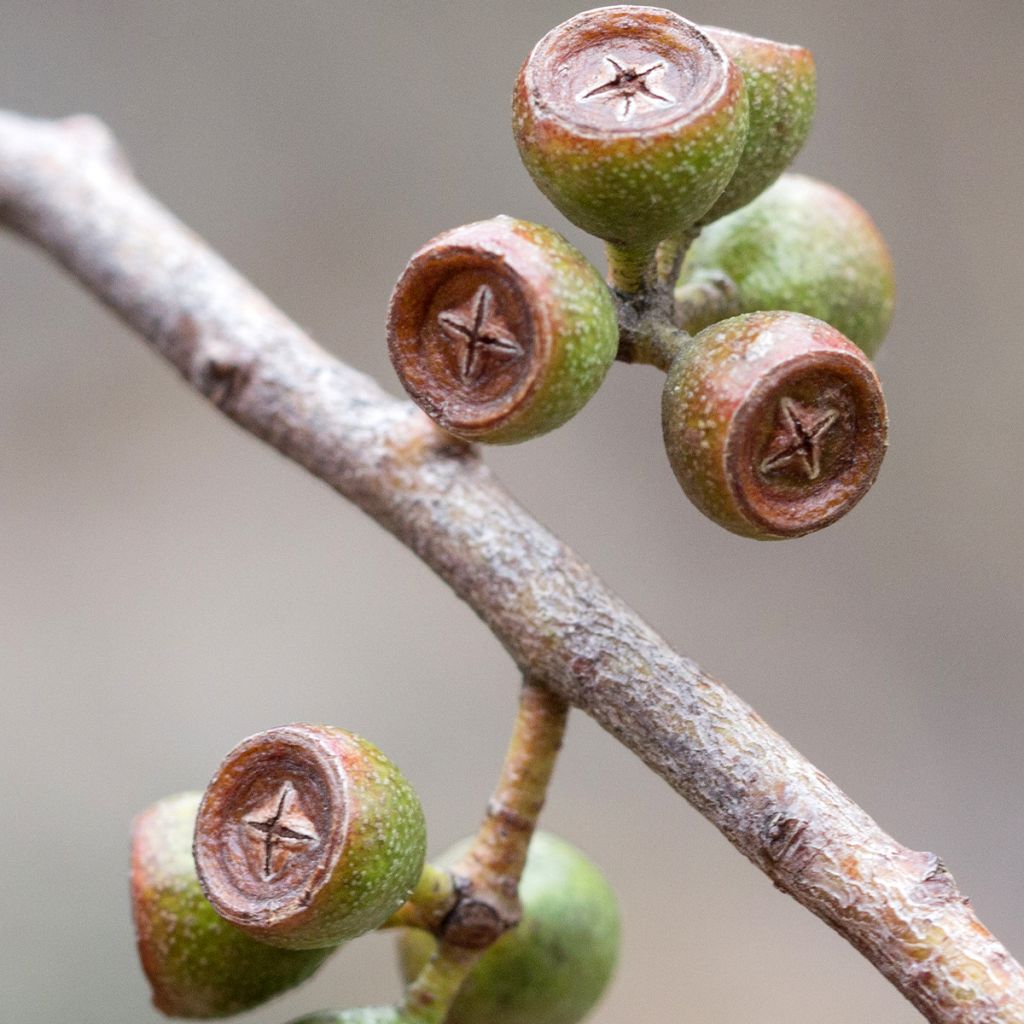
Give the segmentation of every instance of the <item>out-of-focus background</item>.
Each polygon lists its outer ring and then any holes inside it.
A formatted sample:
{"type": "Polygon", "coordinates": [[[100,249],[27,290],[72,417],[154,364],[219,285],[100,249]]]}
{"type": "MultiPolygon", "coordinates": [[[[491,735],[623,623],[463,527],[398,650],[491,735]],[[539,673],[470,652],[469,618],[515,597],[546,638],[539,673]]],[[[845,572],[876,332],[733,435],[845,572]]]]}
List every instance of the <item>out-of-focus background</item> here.
{"type": "MultiPolygon", "coordinates": [[[[819,0],[691,0],[685,16],[810,46],[820,67],[819,120],[797,168],[835,183],[866,205],[890,240],[899,274],[898,316],[878,362],[892,414],[892,446],[878,484],[852,516],[806,540],[766,545],[735,538],[698,516],[678,490],[661,449],[657,372],[620,366],[581,416],[552,436],[491,456],[508,485],[679,648],[729,683],[904,843],[941,853],[987,924],[1019,955],[1024,953],[1022,601],[1022,448],[1021,97],[1020,0],[823,3],[819,0]]],[[[400,763],[423,796],[435,851],[474,828],[504,748],[518,681],[494,638],[407,551],[323,486],[226,422],[40,252],[0,236],[0,925],[2,1017],[28,1024],[68,1020],[125,1024],[157,1020],[135,959],[125,883],[129,819],[161,794],[203,786],[221,757],[243,735],[292,720],[329,721],[369,735],[400,763]]],[[[520,62],[543,32],[586,5],[567,0],[516,3],[102,2],[7,0],[0,29],[0,104],[44,116],[93,111],[113,126],[145,184],[337,355],[395,387],[381,329],[388,293],[408,254],[439,230],[503,211],[558,226],[597,260],[601,252],[550,208],[520,167],[509,129],[509,90],[520,62]]],[[[595,1020],[858,1024],[919,1018],[868,964],[743,860],[711,826],[584,716],[575,715],[544,823],[589,851],[619,890],[625,924],[622,969],[595,1020]]],[[[345,948],[311,984],[247,1019],[277,1024],[304,1010],[390,1001],[398,992],[389,937],[376,935],[345,948]]]]}

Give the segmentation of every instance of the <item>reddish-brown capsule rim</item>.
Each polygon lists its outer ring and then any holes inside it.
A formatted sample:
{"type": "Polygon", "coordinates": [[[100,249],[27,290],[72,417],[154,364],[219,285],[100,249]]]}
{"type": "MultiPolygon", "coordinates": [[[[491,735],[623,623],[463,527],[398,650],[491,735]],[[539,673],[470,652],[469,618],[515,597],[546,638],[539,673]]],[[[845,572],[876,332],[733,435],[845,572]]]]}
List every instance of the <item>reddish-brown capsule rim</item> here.
{"type": "Polygon", "coordinates": [[[408,394],[437,422],[455,434],[470,438],[482,437],[500,427],[529,400],[551,356],[556,325],[550,320],[551,270],[534,244],[517,232],[511,219],[501,217],[460,227],[441,234],[415,253],[393,289],[388,316],[388,342],[391,360],[408,394]]]}
{"type": "Polygon", "coordinates": [[[584,11],[551,30],[536,45],[520,71],[521,87],[538,120],[551,119],[569,134],[599,139],[615,136],[670,136],[675,125],[696,121],[718,106],[724,94],[736,86],[727,57],[717,43],[692,23],[669,10],[647,6],[621,5],[584,11]]]}
{"type": "Polygon", "coordinates": [[[678,479],[691,500],[712,519],[736,533],[766,539],[796,537],[826,527],[850,510],[865,494],[875,480],[885,453],[887,425],[884,401],[876,372],[861,351],[828,324],[797,313],[753,313],[717,324],[698,335],[669,371],[663,405],[666,447],[678,479]]]}
{"type": "Polygon", "coordinates": [[[844,351],[800,355],[768,372],[746,396],[733,419],[725,451],[726,478],[730,480],[735,498],[748,519],[777,537],[795,537],[830,525],[853,507],[874,483],[884,454],[885,412],[876,375],[864,358],[844,351]],[[820,430],[820,439],[809,440],[820,430]]]}
{"type": "Polygon", "coordinates": [[[298,723],[261,733],[244,740],[228,754],[204,794],[197,819],[194,851],[198,876],[208,899],[221,916],[238,925],[260,931],[280,928],[303,916],[332,875],[345,847],[349,824],[348,781],[336,742],[328,732],[298,723]]]}

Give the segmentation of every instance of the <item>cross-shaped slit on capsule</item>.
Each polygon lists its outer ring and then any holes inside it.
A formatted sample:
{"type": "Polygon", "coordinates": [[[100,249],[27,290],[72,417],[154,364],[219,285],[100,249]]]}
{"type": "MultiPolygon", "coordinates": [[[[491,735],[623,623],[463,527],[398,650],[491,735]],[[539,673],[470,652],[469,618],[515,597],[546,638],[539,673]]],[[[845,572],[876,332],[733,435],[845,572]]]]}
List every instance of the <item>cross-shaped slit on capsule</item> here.
{"type": "Polygon", "coordinates": [[[257,809],[252,817],[243,819],[243,823],[253,834],[251,838],[260,842],[263,847],[263,875],[265,880],[269,880],[279,872],[274,870],[275,852],[289,853],[315,843],[319,840],[311,822],[297,805],[297,796],[291,783],[285,783],[276,800],[257,809]]]}
{"type": "Polygon", "coordinates": [[[821,475],[821,457],[825,436],[839,419],[839,412],[831,407],[817,412],[800,405],[788,397],[784,397],[779,403],[779,415],[782,430],[776,431],[768,446],[772,453],[761,460],[760,469],[763,474],[770,475],[792,467],[798,467],[809,482],[815,480],[821,475]]]}
{"type": "Polygon", "coordinates": [[[648,80],[653,73],[664,68],[663,62],[655,62],[644,68],[625,66],[612,57],[606,55],[605,60],[613,66],[614,74],[611,79],[582,94],[581,100],[599,99],[613,103],[621,101],[623,105],[617,116],[619,120],[628,120],[637,105],[638,101],[645,101],[652,106],[656,103],[669,104],[675,102],[671,96],[663,95],[652,88],[648,80]]]}
{"type": "Polygon", "coordinates": [[[506,360],[523,356],[523,348],[496,309],[497,305],[492,288],[481,284],[467,302],[442,312],[437,317],[439,325],[450,340],[459,346],[459,369],[463,382],[468,383],[478,378],[488,357],[506,360]]]}

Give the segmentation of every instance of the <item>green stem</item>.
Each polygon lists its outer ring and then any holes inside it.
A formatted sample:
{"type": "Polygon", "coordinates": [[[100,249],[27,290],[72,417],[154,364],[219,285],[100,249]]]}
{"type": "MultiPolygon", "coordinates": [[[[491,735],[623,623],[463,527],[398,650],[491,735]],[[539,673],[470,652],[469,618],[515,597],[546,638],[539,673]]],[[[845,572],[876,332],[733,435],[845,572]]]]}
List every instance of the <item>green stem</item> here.
{"type": "Polygon", "coordinates": [[[606,242],[606,251],[608,263],[608,280],[611,287],[624,296],[634,296],[644,291],[648,283],[649,272],[655,255],[655,246],[636,248],[624,247],[612,242],[606,242]]]}
{"type": "Polygon", "coordinates": [[[569,706],[561,699],[528,677],[523,684],[516,720],[497,785],[488,804],[486,816],[467,854],[451,872],[427,864],[411,897],[383,927],[416,926],[432,932],[441,939],[436,953],[406,990],[399,1012],[402,1020],[422,1024],[442,1024],[463,980],[490,943],[518,921],[520,910],[517,891],[535,826],[542,808],[564,734],[569,706]],[[478,943],[456,942],[480,936],[458,925],[459,912],[467,905],[486,905],[494,912],[493,929],[478,943]]]}
{"type": "Polygon", "coordinates": [[[639,327],[628,336],[628,345],[620,345],[619,359],[625,362],[651,365],[667,373],[680,350],[691,341],[690,335],[667,321],[654,317],[641,322],[639,327]]]}
{"type": "Polygon", "coordinates": [[[658,247],[656,257],[656,267],[657,279],[659,286],[670,291],[675,288],[684,259],[691,245],[700,233],[700,227],[693,227],[665,240],[658,247]]]}
{"type": "Polygon", "coordinates": [[[564,701],[531,679],[526,679],[522,688],[518,713],[499,779],[474,842],[460,867],[473,883],[494,890],[507,891],[510,882],[514,891],[525,865],[528,847],[541,811],[563,737],[569,708],[564,701]]]}
{"type": "Polygon", "coordinates": [[[435,929],[455,904],[457,897],[455,882],[451,872],[427,862],[423,868],[419,882],[405,903],[380,927],[384,929],[398,927],[416,927],[431,931],[435,929]]]}
{"type": "Polygon", "coordinates": [[[483,952],[482,950],[466,950],[446,944],[442,944],[417,977],[407,988],[400,1007],[401,1020],[423,1024],[443,1024],[462,983],[483,952]]]}
{"type": "Polygon", "coordinates": [[[680,285],[674,291],[674,309],[673,320],[682,329],[693,334],[713,324],[744,312],[738,288],[732,279],[722,272],[704,272],[680,285]]]}

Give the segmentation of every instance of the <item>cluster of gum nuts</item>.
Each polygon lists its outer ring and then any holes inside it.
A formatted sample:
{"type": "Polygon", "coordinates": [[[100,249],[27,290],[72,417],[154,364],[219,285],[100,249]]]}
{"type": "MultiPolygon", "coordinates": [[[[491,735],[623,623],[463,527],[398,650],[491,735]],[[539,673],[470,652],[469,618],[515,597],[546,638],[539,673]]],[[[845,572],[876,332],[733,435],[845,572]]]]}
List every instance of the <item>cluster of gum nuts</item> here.
{"type": "Polygon", "coordinates": [[[884,242],[865,211],[840,191],[804,176],[783,173],[807,137],[815,105],[815,66],[808,50],[716,28],[702,28],[662,8],[619,6],[583,12],[540,40],[519,73],[513,95],[513,129],[522,160],[537,185],[572,223],[607,243],[609,282],[567,240],[545,227],[502,216],[445,231],[414,254],[395,287],[388,315],[391,360],[409,396],[443,429],[467,442],[518,443],[562,425],[594,395],[613,361],[645,361],[667,372],[661,412],[666,453],[685,493],[706,516],[736,534],[762,539],[794,538],[829,525],[854,506],[874,482],[886,449],[887,418],[879,382],[870,360],[887,330],[893,303],[892,265],[884,242]]]}
{"type": "MultiPolygon", "coordinates": [[[[661,415],[667,454],[682,488],[702,512],[736,534],[767,539],[799,536],[834,522],[862,497],[877,474],[886,445],[886,412],[870,359],[886,332],[894,299],[889,253],[867,214],[842,192],[803,176],[783,174],[807,136],[815,102],[815,66],[807,50],[716,28],[701,28],[662,8],[616,6],[582,13],[554,29],[538,43],[518,74],[513,100],[515,138],[532,179],[570,221],[608,245],[610,283],[563,237],[544,227],[502,216],[447,231],[416,252],[396,285],[388,316],[389,353],[407,392],[445,431],[469,441],[514,444],[563,425],[593,396],[613,361],[646,361],[667,371],[661,415]]],[[[173,1017],[221,1017],[253,1007],[311,976],[335,948],[387,923],[424,877],[425,829],[419,800],[395,766],[369,742],[336,728],[295,724],[253,736],[231,751],[205,792],[165,798],[138,817],[132,836],[132,898],[140,957],[158,1008],[173,1017]]],[[[549,834],[535,835],[521,885],[523,921],[486,952],[461,989],[447,1019],[455,1024],[576,1024],[597,1001],[612,974],[619,940],[614,898],[598,871],[580,852],[549,834]]],[[[433,935],[406,929],[400,939],[401,965],[408,982],[432,954],[433,935]]],[[[394,1008],[341,1011],[307,1018],[307,1024],[385,1024],[405,1020],[394,1008]]],[[[438,863],[456,863],[457,848],[438,863]]]]}
{"type": "MultiPolygon", "coordinates": [[[[451,870],[457,884],[466,843],[458,844],[425,869],[426,833],[422,808],[415,792],[398,768],[370,741],[335,727],[297,723],[250,736],[228,753],[204,793],[186,792],[158,801],[137,817],[132,832],[131,893],[139,956],[159,1011],[178,1018],[220,1018],[250,1009],[310,978],[333,952],[359,936],[385,926],[433,869],[451,870]]],[[[607,986],[617,960],[619,928],[615,897],[599,870],[576,848],[547,832],[535,833],[519,889],[523,912],[519,925],[488,948],[461,987],[446,1019],[454,1024],[574,1024],[590,1010],[607,986]]],[[[431,1024],[434,1019],[392,1006],[322,1012],[302,1018],[301,1024],[431,1024]]],[[[399,962],[406,984],[415,980],[437,947],[433,934],[416,928],[399,928],[399,962]]]]}

